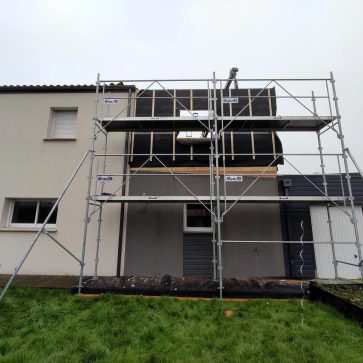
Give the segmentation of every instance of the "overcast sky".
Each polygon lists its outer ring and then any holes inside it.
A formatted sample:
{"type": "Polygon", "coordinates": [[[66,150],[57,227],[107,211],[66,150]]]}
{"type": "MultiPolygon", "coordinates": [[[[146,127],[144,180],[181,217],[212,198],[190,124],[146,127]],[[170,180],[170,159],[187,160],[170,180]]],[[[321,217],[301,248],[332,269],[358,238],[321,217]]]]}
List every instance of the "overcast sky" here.
{"type": "MultiPolygon", "coordinates": [[[[99,71],[104,78],[120,79],[195,78],[211,77],[213,70],[220,77],[226,77],[231,66],[238,66],[240,78],[268,77],[329,77],[329,70],[334,71],[347,144],[363,167],[362,121],[363,47],[363,0],[248,0],[223,0],[179,0],[128,1],[116,0],[53,0],[0,0],[1,84],[66,84],[93,83],[99,71]]],[[[316,152],[315,135],[311,136],[308,142],[305,135],[290,135],[283,137],[285,152],[316,152]]],[[[301,161],[300,166],[306,172],[319,171],[319,163],[312,166],[310,162],[301,161]]],[[[334,139],[324,135],[329,151],[335,146],[334,139]]]]}

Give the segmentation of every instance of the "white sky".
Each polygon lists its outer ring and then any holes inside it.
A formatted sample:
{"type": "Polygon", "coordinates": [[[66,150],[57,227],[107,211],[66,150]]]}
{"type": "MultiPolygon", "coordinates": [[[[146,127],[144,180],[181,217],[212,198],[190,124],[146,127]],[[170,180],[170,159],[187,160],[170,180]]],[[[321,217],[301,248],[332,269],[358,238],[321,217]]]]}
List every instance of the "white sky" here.
{"type": "MultiPolygon", "coordinates": [[[[182,0],[125,1],[119,0],[48,0],[1,0],[0,20],[1,68],[0,84],[37,84],[94,83],[97,71],[106,79],[209,78],[215,70],[218,77],[227,77],[230,67],[237,66],[240,70],[238,76],[242,78],[279,77],[329,77],[329,70],[334,71],[347,144],[363,168],[363,143],[359,133],[362,129],[363,39],[363,1],[359,0],[289,0],[223,0],[182,0]]],[[[316,152],[315,135],[290,135],[283,137],[285,152],[316,152]]],[[[306,172],[319,171],[319,162],[312,165],[312,161],[300,161],[299,166],[306,172]]],[[[324,136],[328,151],[334,150],[334,138],[324,136]]],[[[284,173],[292,169],[280,168],[284,173]]]]}

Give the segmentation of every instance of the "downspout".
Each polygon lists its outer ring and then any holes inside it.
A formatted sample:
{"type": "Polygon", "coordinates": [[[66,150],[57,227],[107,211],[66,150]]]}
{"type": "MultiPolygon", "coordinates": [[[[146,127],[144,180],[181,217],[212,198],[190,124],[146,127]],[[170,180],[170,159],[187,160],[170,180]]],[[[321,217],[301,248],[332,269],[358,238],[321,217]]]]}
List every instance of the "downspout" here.
{"type": "MultiPolygon", "coordinates": [[[[125,210],[125,204],[121,202],[120,213],[119,238],[117,257],[117,265],[116,276],[119,277],[121,276],[121,260],[123,237],[124,228],[125,210]]],[[[124,153],[129,153],[129,146],[130,136],[129,138],[130,133],[128,131],[125,136],[125,140],[124,153]]],[[[127,117],[130,117],[131,113],[131,96],[132,94],[130,88],[128,91],[128,100],[127,117]]],[[[127,173],[129,160],[129,155],[125,155],[123,165],[123,174],[127,173]]],[[[126,183],[122,186],[121,195],[125,195],[126,187],[126,183]]],[[[124,176],[121,182],[123,183],[125,178],[128,176],[124,176]]]]}

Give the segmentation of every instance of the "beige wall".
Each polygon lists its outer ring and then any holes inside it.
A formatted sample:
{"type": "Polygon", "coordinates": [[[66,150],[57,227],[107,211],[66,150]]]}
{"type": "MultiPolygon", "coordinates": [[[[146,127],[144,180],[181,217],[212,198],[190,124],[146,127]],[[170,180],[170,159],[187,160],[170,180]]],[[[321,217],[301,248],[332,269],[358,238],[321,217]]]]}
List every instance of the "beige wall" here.
{"type": "MultiPolygon", "coordinates": [[[[26,93],[22,94],[0,94],[0,211],[1,215],[0,236],[0,274],[11,273],[31,243],[36,231],[14,230],[7,229],[8,209],[7,201],[13,198],[57,198],[81,159],[89,147],[94,115],[94,93],[26,93]],[[51,109],[53,107],[78,107],[76,141],[46,141],[51,109]]],[[[88,168],[89,164],[87,160],[59,206],[56,231],[51,234],[80,258],[81,248],[88,168]]],[[[80,265],[46,236],[42,236],[21,269],[21,274],[63,274],[78,275],[80,265]]],[[[101,240],[99,275],[115,275],[116,271],[119,232],[120,204],[109,204],[104,208],[101,240]]],[[[93,274],[96,242],[97,213],[90,224],[87,242],[85,275],[93,274]]],[[[124,133],[109,134],[108,153],[124,153],[124,133]]],[[[122,172],[123,160],[119,157],[107,159],[107,172],[122,172]]],[[[120,104],[111,106],[111,113],[117,109],[121,110],[127,103],[125,99],[120,104]]],[[[102,153],[104,138],[100,133],[97,150],[102,153]]],[[[126,97],[127,93],[115,94],[111,97],[126,97]]],[[[105,191],[111,191],[114,186],[109,184],[105,191]]]]}

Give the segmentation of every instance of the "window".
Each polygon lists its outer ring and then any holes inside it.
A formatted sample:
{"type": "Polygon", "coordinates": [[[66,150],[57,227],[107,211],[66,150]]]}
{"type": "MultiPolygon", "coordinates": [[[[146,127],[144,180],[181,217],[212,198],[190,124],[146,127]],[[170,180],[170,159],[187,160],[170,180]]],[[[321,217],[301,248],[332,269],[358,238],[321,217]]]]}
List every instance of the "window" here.
{"type": "MultiPolygon", "coordinates": [[[[200,203],[196,204],[186,204],[184,210],[184,231],[195,232],[208,232],[212,231],[211,216],[209,210],[200,203]]],[[[207,206],[209,209],[210,207],[208,204],[207,206]]]]}
{"type": "MultiPolygon", "coordinates": [[[[178,133],[177,139],[180,141],[186,141],[199,140],[203,138],[208,138],[209,136],[205,132],[195,131],[182,131],[178,133]]],[[[202,117],[208,117],[210,114],[208,110],[198,110],[194,111],[186,110],[180,110],[180,116],[189,116],[189,117],[193,116],[197,118],[202,117]]],[[[212,114],[210,117],[211,117],[212,120],[212,114]]]]}
{"type": "MultiPolygon", "coordinates": [[[[46,218],[55,204],[55,200],[15,200],[11,203],[9,220],[8,227],[33,228],[40,227],[44,222],[46,218]]],[[[56,227],[57,209],[56,208],[49,220],[46,226],[49,227],[56,227]]]]}
{"type": "Polygon", "coordinates": [[[51,125],[49,135],[50,138],[57,139],[74,139],[76,136],[76,127],[77,109],[53,109],[51,117],[51,125]]]}

